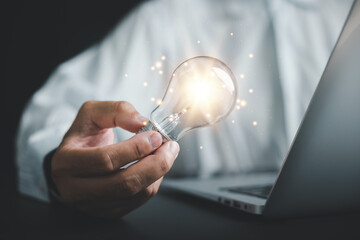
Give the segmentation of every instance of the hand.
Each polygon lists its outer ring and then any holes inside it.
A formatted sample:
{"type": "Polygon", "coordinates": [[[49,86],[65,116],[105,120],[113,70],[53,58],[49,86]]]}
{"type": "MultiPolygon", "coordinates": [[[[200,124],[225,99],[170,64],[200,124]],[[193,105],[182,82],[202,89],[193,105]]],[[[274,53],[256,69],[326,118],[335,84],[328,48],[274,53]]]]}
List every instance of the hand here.
{"type": "Polygon", "coordinates": [[[52,162],[52,178],[65,204],[72,206],[88,214],[101,217],[112,218],[123,216],[145,202],[157,193],[163,177],[170,169],[179,151],[179,146],[176,142],[170,141],[162,144],[162,136],[157,132],[152,131],[140,133],[125,141],[114,144],[114,134],[112,128],[117,127],[136,133],[144,126],[143,122],[148,120],[139,115],[132,105],[126,102],[86,102],[80,109],[76,118],[53,157],[52,162]],[[119,168],[136,160],[140,160],[123,170],[119,168]]]}

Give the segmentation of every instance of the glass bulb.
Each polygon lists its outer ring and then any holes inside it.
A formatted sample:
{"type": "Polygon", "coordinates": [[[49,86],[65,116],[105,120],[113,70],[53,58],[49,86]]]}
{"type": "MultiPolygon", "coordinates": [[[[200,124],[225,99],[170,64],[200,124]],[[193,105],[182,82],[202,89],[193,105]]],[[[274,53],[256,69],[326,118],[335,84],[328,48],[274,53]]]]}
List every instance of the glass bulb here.
{"type": "Polygon", "coordinates": [[[193,129],[206,126],[211,125],[225,118],[231,111],[235,104],[237,93],[237,86],[235,76],[225,64],[216,58],[205,56],[200,56],[189,59],[178,66],[172,75],[168,88],[161,102],[151,113],[150,120],[147,124],[141,131],[155,130],[159,132],[168,140],[178,141],[185,133],[193,129]]]}

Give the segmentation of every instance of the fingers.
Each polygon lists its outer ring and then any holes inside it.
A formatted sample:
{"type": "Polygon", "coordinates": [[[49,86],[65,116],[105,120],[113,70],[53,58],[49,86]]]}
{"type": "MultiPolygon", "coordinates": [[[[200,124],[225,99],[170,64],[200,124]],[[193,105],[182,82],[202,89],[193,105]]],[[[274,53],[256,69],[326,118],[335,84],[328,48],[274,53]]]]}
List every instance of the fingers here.
{"type": "Polygon", "coordinates": [[[70,149],[67,151],[63,151],[62,160],[63,165],[68,168],[70,175],[83,177],[101,175],[115,171],[119,169],[123,166],[136,160],[143,158],[151,153],[161,146],[162,142],[162,135],[154,131],[149,131],[138,134],[127,140],[114,144],[101,147],[91,148],[70,149]]]}
{"type": "Polygon", "coordinates": [[[146,118],[142,117],[130,103],[122,101],[90,101],[83,104],[74,123],[74,126],[83,129],[83,126],[87,126],[92,125],[99,130],[108,128],[119,127],[132,132],[137,132],[144,126],[144,122],[148,122],[146,118]]]}
{"type": "Polygon", "coordinates": [[[171,141],[164,143],[161,147],[156,150],[154,154],[146,157],[140,161],[132,165],[126,169],[116,174],[111,181],[117,184],[111,186],[106,190],[114,193],[114,190],[118,192],[120,196],[132,196],[138,193],[149,186],[162,177],[169,171],[173,164],[178,154],[179,150],[179,146],[176,142],[171,141]]]}
{"type": "Polygon", "coordinates": [[[132,165],[122,172],[122,178],[127,180],[124,187],[131,193],[136,193],[147,187],[157,180],[163,176],[169,171],[173,164],[178,154],[179,150],[179,146],[175,141],[170,141],[163,144],[160,148],[156,150],[154,154],[149,156],[145,158],[133,165],[132,165]]]}
{"type": "MultiPolygon", "coordinates": [[[[81,181],[92,187],[88,189],[89,194],[97,194],[93,197],[103,201],[124,199],[124,197],[132,197],[148,187],[167,173],[173,164],[179,150],[179,145],[175,142],[171,141],[165,143],[155,151],[155,153],[146,157],[125,169],[112,174],[99,177],[89,178],[83,178],[79,179],[79,185],[81,181]]],[[[155,184],[159,184],[159,182],[155,184]]]]}
{"type": "Polygon", "coordinates": [[[115,170],[127,164],[136,160],[142,159],[144,157],[148,155],[160,147],[163,141],[162,135],[160,133],[153,131],[149,131],[138,134],[127,140],[113,145],[106,146],[102,149],[108,156],[112,163],[115,170]]]}

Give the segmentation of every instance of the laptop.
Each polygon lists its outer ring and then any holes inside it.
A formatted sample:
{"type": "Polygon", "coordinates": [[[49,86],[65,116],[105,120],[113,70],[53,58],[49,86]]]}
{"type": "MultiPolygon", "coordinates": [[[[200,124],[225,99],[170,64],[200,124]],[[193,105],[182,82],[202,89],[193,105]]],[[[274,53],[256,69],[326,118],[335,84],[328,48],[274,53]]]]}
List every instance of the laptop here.
{"type": "Polygon", "coordinates": [[[281,168],[278,173],[261,173],[203,179],[166,179],[163,184],[166,187],[178,190],[217,202],[235,209],[268,217],[285,217],[350,212],[360,210],[360,1],[355,1],[318,85],[281,168]]]}

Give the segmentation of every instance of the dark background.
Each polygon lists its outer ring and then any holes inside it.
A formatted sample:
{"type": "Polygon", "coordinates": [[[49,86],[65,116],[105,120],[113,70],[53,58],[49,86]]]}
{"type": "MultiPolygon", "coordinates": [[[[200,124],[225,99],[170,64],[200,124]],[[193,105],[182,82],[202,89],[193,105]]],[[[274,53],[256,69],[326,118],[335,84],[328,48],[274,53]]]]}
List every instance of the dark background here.
{"type": "Polygon", "coordinates": [[[2,155],[0,171],[0,179],[1,199],[4,200],[5,192],[16,194],[16,171],[14,161],[15,144],[16,132],[22,112],[27,102],[35,91],[45,82],[56,66],[101,40],[126,14],[142,1],[137,0],[133,1],[108,0],[96,1],[92,0],[80,1],[69,0],[53,1],[10,1],[1,4],[1,22],[3,26],[1,36],[3,49],[0,54],[3,68],[1,82],[6,84],[2,96],[2,105],[6,112],[1,114],[3,139],[2,148],[2,155]]]}
{"type": "Polygon", "coordinates": [[[69,0],[23,1],[0,2],[1,34],[1,83],[5,83],[1,96],[2,109],[6,109],[1,115],[2,134],[2,154],[0,169],[0,239],[21,239],[37,236],[37,239],[121,239],[155,239],[259,239],[360,239],[358,230],[360,219],[358,214],[337,216],[270,221],[243,213],[238,213],[211,202],[178,193],[172,193],[162,189],[156,198],[130,214],[123,220],[112,222],[102,222],[86,218],[66,208],[54,208],[46,204],[26,198],[16,196],[16,184],[14,158],[14,143],[19,120],[26,103],[34,92],[44,83],[57,65],[99,41],[132,9],[139,4],[139,0],[128,2],[107,0],[97,1],[92,0],[80,1],[69,0]],[[9,233],[9,237],[1,238],[5,234],[9,233]]]}

